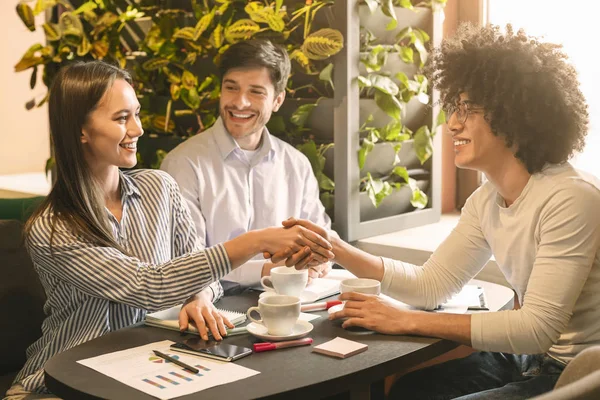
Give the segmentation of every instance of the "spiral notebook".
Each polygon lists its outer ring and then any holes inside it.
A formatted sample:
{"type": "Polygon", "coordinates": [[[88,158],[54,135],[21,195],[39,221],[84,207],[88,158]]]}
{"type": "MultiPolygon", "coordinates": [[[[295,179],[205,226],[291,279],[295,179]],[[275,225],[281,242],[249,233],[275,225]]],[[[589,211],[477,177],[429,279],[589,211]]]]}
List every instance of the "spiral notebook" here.
{"type": "MultiPolygon", "coordinates": [[[[152,313],[147,314],[144,323],[147,325],[176,331],[180,331],[179,326],[179,313],[182,305],[178,305],[168,309],[152,313]]],[[[246,314],[228,310],[218,309],[232,324],[237,325],[243,323],[246,319],[246,314]]],[[[186,332],[189,333],[198,334],[198,331],[194,325],[190,324],[186,332]]]]}

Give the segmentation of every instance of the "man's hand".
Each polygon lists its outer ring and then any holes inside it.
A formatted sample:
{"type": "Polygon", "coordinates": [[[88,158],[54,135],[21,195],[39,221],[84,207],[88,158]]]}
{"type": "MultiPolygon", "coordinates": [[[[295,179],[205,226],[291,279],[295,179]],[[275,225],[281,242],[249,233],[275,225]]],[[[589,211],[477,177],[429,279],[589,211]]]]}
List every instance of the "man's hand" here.
{"type": "Polygon", "coordinates": [[[223,336],[226,336],[226,326],[233,329],[234,326],[228,319],[221,315],[212,302],[212,290],[208,287],[199,293],[189,298],[183,305],[179,314],[179,326],[181,331],[185,331],[191,321],[197,328],[201,336],[204,340],[208,340],[208,328],[216,340],[222,340],[223,336]]]}
{"type": "Polygon", "coordinates": [[[312,280],[317,278],[321,278],[327,275],[331,269],[331,263],[327,262],[325,263],[319,264],[315,266],[311,266],[308,271],[308,281],[307,285],[311,283],[312,280]]]}
{"type": "Polygon", "coordinates": [[[385,334],[403,334],[407,333],[406,327],[413,311],[405,310],[397,307],[392,303],[378,296],[352,292],[347,292],[340,295],[340,300],[346,301],[344,308],[340,311],[330,314],[329,319],[333,320],[341,318],[347,318],[342,325],[343,328],[354,326],[358,326],[385,334]]]}

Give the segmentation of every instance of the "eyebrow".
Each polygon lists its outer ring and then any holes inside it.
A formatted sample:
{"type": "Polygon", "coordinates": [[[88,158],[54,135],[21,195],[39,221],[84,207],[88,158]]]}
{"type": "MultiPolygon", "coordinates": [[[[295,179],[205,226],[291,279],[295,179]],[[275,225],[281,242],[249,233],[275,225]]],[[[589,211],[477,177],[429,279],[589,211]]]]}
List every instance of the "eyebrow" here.
{"type": "MultiPolygon", "coordinates": [[[[249,85],[251,88],[265,90],[263,91],[267,91],[267,88],[263,86],[259,85],[249,85]]],[[[225,84],[225,83],[229,83],[234,84],[239,86],[239,84],[234,80],[230,79],[226,79],[222,82],[225,84]]]]}
{"type": "MultiPolygon", "coordinates": [[[[116,116],[123,113],[129,113],[130,111],[130,109],[122,109],[118,111],[117,111],[112,114],[112,116],[116,116]]],[[[141,109],[141,105],[138,104],[137,108],[136,106],[136,111],[140,110],[141,109]]]]}

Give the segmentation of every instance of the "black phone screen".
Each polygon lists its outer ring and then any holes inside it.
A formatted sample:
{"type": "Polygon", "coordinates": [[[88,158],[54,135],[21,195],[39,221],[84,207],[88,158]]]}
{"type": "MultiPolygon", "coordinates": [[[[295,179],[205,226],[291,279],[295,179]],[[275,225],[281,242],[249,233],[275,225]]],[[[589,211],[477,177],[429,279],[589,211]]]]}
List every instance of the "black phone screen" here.
{"type": "Polygon", "coordinates": [[[187,339],[183,342],[178,342],[170,346],[172,350],[184,352],[189,354],[193,354],[226,361],[231,361],[236,360],[247,355],[252,354],[252,349],[244,347],[211,340],[207,341],[197,338],[191,338],[187,339]]]}

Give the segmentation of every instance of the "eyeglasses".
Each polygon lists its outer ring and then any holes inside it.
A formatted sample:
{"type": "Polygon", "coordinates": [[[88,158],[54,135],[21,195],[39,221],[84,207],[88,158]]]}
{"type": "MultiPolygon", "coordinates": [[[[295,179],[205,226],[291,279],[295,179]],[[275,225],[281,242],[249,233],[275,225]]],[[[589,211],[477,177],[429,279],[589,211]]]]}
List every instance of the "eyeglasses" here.
{"type": "Polygon", "coordinates": [[[459,101],[455,105],[449,106],[446,112],[448,121],[452,115],[452,114],[456,113],[457,121],[462,125],[464,125],[468,117],[472,113],[482,111],[485,109],[482,107],[473,106],[471,102],[467,101],[459,101]]]}

